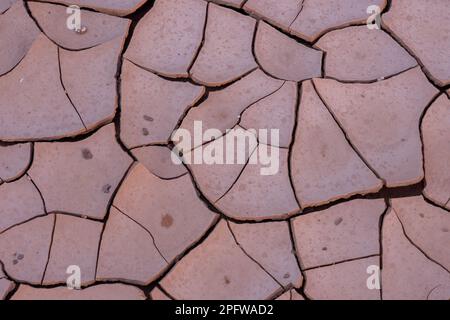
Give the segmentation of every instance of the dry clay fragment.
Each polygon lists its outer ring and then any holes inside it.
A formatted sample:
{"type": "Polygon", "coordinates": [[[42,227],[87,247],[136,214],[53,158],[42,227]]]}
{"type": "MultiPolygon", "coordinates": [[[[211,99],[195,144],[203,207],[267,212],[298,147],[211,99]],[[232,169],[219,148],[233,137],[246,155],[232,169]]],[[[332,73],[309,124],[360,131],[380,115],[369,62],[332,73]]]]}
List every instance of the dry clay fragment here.
{"type": "Polygon", "coordinates": [[[285,30],[288,30],[290,26],[297,16],[301,9],[303,0],[248,0],[244,6],[244,10],[252,14],[262,18],[279,27],[285,30]]]}
{"type": "Polygon", "coordinates": [[[343,81],[371,81],[386,78],[411,68],[417,65],[417,61],[403,48],[386,33],[382,30],[371,30],[365,26],[354,26],[339,30],[329,32],[316,43],[317,47],[326,52],[325,65],[325,76],[337,79],[343,81]]]}
{"type": "Polygon", "coordinates": [[[157,0],[153,7],[139,23],[134,31],[132,39],[125,55],[125,57],[134,63],[144,68],[165,76],[172,77],[188,77],[188,70],[191,65],[202,42],[204,26],[206,17],[207,3],[202,0],[157,0]]]}
{"type": "Polygon", "coordinates": [[[367,284],[367,280],[370,275],[367,271],[371,268],[379,268],[380,261],[379,257],[370,257],[370,258],[341,263],[333,265],[305,271],[306,284],[305,289],[305,295],[311,299],[316,300],[380,300],[380,290],[370,289],[367,284]]]}
{"type": "MultiPolygon", "coordinates": [[[[201,134],[208,129],[218,129],[224,134],[226,130],[234,128],[239,121],[241,113],[245,111],[248,107],[276,92],[284,83],[283,81],[274,79],[266,75],[259,69],[253,72],[242,79],[222,90],[210,93],[207,99],[198,106],[191,109],[181,123],[180,129],[187,129],[191,134],[191,148],[183,151],[190,150],[201,145],[202,141],[196,142],[194,138],[195,130],[195,122],[199,122],[201,134]]],[[[172,138],[175,143],[179,142],[172,138]]]]}
{"type": "Polygon", "coordinates": [[[258,62],[265,71],[276,78],[298,82],[303,80],[321,76],[322,52],[317,50],[312,49],[303,45],[283,34],[264,22],[259,22],[255,42],[255,55],[258,62]]]}
{"type": "Polygon", "coordinates": [[[93,48],[81,51],[71,51],[60,49],[60,57],[62,81],[67,93],[77,110],[84,124],[88,130],[107,122],[111,121],[114,117],[117,105],[117,93],[116,78],[118,61],[123,47],[123,38],[119,37],[93,48]]]}
{"type": "Polygon", "coordinates": [[[8,141],[48,139],[55,139],[78,134],[84,132],[85,128],[76,111],[67,97],[61,84],[58,57],[58,48],[42,34],[35,41],[24,59],[9,73],[0,78],[0,117],[2,121],[0,128],[0,140],[8,141]]]}
{"type": "Polygon", "coordinates": [[[12,297],[12,300],[145,300],[146,298],[144,293],[136,287],[122,284],[101,284],[93,286],[80,290],[70,290],[66,287],[60,287],[48,289],[42,288],[36,288],[25,285],[21,285],[12,297]]]}
{"type": "Polygon", "coordinates": [[[81,271],[81,285],[86,286],[95,282],[95,275],[99,243],[103,225],[102,223],[66,215],[55,215],[55,227],[49,259],[43,282],[44,285],[49,285],[62,284],[66,283],[68,275],[67,271],[70,266],[78,266],[81,271]]]}
{"type": "Polygon", "coordinates": [[[450,172],[447,167],[450,161],[450,100],[443,94],[434,102],[428,110],[424,118],[422,125],[422,133],[424,146],[425,172],[426,186],[424,190],[424,195],[431,200],[441,206],[446,206],[450,210],[450,172]]]}
{"type": "Polygon", "coordinates": [[[130,20],[115,17],[86,10],[81,10],[80,16],[81,20],[81,26],[86,28],[86,32],[80,33],[69,29],[67,25],[67,20],[69,16],[66,11],[67,9],[65,6],[34,2],[30,2],[28,5],[33,16],[46,35],[59,46],[71,50],[80,50],[93,47],[117,38],[121,38],[123,42],[127,34],[130,24],[130,20]]]}
{"type": "Polygon", "coordinates": [[[141,285],[147,285],[156,279],[167,268],[167,263],[158,250],[150,233],[137,223],[122,213],[114,207],[112,207],[102,238],[99,254],[97,270],[97,281],[121,281],[141,285]]]}
{"type": "Polygon", "coordinates": [[[152,175],[143,165],[137,164],[126,178],[121,187],[114,201],[114,206],[141,225],[152,234],[156,246],[167,261],[171,261],[202,237],[216,219],[217,215],[206,207],[198,197],[189,175],[172,180],[164,180],[152,175]]]}
{"type": "Polygon", "coordinates": [[[194,64],[190,72],[191,76],[196,82],[210,86],[218,86],[226,84],[235,80],[246,74],[257,67],[252,51],[253,38],[256,21],[252,18],[238,13],[230,9],[219,6],[211,3],[208,10],[208,18],[205,36],[204,43],[194,64]]]}
{"type": "Polygon", "coordinates": [[[159,143],[163,144],[167,143],[181,116],[203,96],[205,88],[182,82],[168,81],[125,60],[121,76],[122,94],[121,131],[121,137],[128,149],[153,143],[154,144],[159,143]]]}
{"type": "Polygon", "coordinates": [[[256,263],[248,257],[236,243],[225,221],[221,221],[207,239],[177,263],[160,284],[171,296],[178,300],[182,299],[209,300],[255,300],[270,299],[283,289],[256,263]]]}
{"type": "Polygon", "coordinates": [[[248,163],[239,178],[230,190],[215,204],[218,209],[226,215],[235,219],[242,220],[257,220],[285,218],[299,211],[299,207],[293,190],[290,181],[288,169],[288,150],[260,144],[251,156],[248,163]]]}
{"type": "Polygon", "coordinates": [[[448,212],[438,207],[429,204],[420,196],[415,197],[392,199],[392,207],[398,218],[403,226],[405,233],[411,240],[415,244],[428,256],[439,263],[448,270],[450,270],[450,216],[448,212]]]}
{"type": "Polygon", "coordinates": [[[293,129],[295,124],[298,90],[296,82],[286,82],[281,88],[269,96],[257,102],[244,111],[238,124],[245,129],[255,129],[259,142],[270,145],[285,148],[289,148],[291,142],[293,129]],[[279,130],[279,140],[277,143],[272,137],[272,132],[276,134],[274,130],[279,130]],[[258,130],[267,130],[267,135],[262,131],[258,130]]]}
{"type": "Polygon", "coordinates": [[[14,180],[22,176],[25,172],[31,160],[31,156],[32,146],[29,142],[24,144],[4,145],[0,145],[0,181],[7,182],[14,180]]]}
{"type": "Polygon", "coordinates": [[[398,37],[399,41],[412,51],[413,53],[424,66],[426,71],[435,82],[442,86],[450,84],[450,61],[449,57],[450,47],[450,26],[448,22],[450,14],[450,7],[447,0],[398,0],[393,1],[389,12],[383,15],[383,25],[393,32],[398,37]]]}
{"type": "Polygon", "coordinates": [[[138,161],[142,164],[153,174],[163,179],[172,179],[177,178],[187,173],[187,169],[181,164],[176,164],[172,159],[172,157],[178,158],[168,147],[154,146],[149,146],[132,150],[133,155],[137,158],[138,161]]]}
{"type": "Polygon", "coordinates": [[[113,15],[124,16],[128,15],[134,12],[146,2],[146,0],[49,0],[37,0],[35,1],[58,3],[68,5],[76,5],[80,7],[85,7],[90,8],[95,10],[113,15]]]}
{"type": "MultiPolygon", "coordinates": [[[[387,300],[425,300],[429,298],[437,288],[441,287],[446,288],[450,288],[450,275],[447,270],[430,260],[411,243],[405,235],[401,223],[392,209],[384,219],[382,235],[383,256],[382,277],[383,298],[387,300]]],[[[448,290],[445,297],[440,297],[444,300],[450,299],[450,293],[448,290]]]]}
{"type": "MultiPolygon", "coordinates": [[[[17,1],[5,14],[0,17],[0,28],[2,35],[0,38],[0,75],[3,75],[13,69],[23,58],[31,47],[34,41],[40,32],[33,20],[28,15],[22,1],[17,1]]],[[[0,12],[2,12],[1,7],[3,3],[0,6],[0,12]]],[[[9,4],[8,0],[5,4],[9,4]]]]}
{"type": "Polygon", "coordinates": [[[228,191],[239,176],[248,160],[259,144],[254,133],[245,130],[237,126],[224,135],[201,147],[198,147],[190,152],[183,152],[183,161],[187,164],[194,179],[199,188],[207,199],[212,203],[218,201],[228,191]],[[197,163],[196,159],[202,156],[201,163],[197,163]]]}
{"type": "Polygon", "coordinates": [[[303,278],[298,263],[294,254],[294,249],[291,241],[288,222],[269,222],[268,223],[248,224],[242,224],[230,223],[229,226],[238,244],[250,257],[256,261],[281,284],[286,288],[292,287],[300,288],[302,284],[303,278]]]}
{"type": "Polygon", "coordinates": [[[352,143],[361,155],[380,177],[386,181],[387,187],[398,187],[417,183],[423,179],[422,150],[419,128],[420,119],[426,107],[437,93],[437,89],[431,85],[418,67],[391,78],[371,84],[344,84],[330,79],[313,79],[319,94],[332,112],[352,143]]]}
{"type": "Polygon", "coordinates": [[[0,234],[0,261],[4,264],[5,272],[13,279],[35,285],[40,285],[43,277],[48,257],[55,217],[52,214],[44,217],[40,217],[23,224],[19,225],[0,234]]]}
{"type": "Polygon", "coordinates": [[[350,145],[346,139],[344,134],[318,96],[311,82],[307,81],[302,84],[301,100],[299,109],[297,130],[293,147],[291,163],[292,169],[291,173],[295,191],[302,208],[322,205],[340,198],[347,198],[356,194],[364,194],[381,190],[382,183],[366,165],[350,145]]]}
{"type": "Polygon", "coordinates": [[[294,231],[294,236],[298,255],[303,267],[307,269],[359,258],[375,255],[380,253],[379,241],[379,226],[380,218],[386,207],[383,199],[370,200],[362,199],[339,204],[328,209],[295,218],[292,223],[294,231]]]}
{"type": "Polygon", "coordinates": [[[369,6],[378,6],[381,12],[387,4],[387,0],[304,0],[302,10],[296,19],[292,24],[290,28],[290,33],[311,42],[315,40],[321,35],[329,30],[354,24],[364,22],[369,18],[372,13],[367,13],[369,6]]]}
{"type": "Polygon", "coordinates": [[[40,196],[39,192],[27,176],[23,176],[20,180],[0,186],[0,233],[9,228],[15,225],[26,221],[38,216],[45,214],[44,205],[40,196]]]}
{"type": "Polygon", "coordinates": [[[106,214],[107,208],[113,194],[132,162],[131,158],[121,149],[115,138],[115,129],[113,124],[102,128],[94,134],[85,140],[75,142],[35,143],[35,152],[33,166],[29,169],[29,174],[40,190],[44,199],[48,212],[66,212],[98,219],[102,219],[106,214]]]}

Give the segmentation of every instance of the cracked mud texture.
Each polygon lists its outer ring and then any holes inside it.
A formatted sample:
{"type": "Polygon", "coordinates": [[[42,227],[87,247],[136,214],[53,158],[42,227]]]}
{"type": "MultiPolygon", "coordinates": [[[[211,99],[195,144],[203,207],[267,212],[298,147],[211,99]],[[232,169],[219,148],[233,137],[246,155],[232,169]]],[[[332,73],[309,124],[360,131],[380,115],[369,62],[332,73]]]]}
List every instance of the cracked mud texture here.
{"type": "Polygon", "coordinates": [[[0,0],[0,299],[26,300],[45,299],[169,300],[176,299],[267,299],[290,300],[331,299],[393,299],[450,300],[450,37],[448,0],[108,0],[48,0],[42,1],[0,0]],[[248,139],[240,164],[188,163],[198,150],[220,150],[227,138],[235,135],[248,139]],[[208,141],[191,140],[190,148],[181,148],[174,132],[179,128],[194,134],[196,121],[202,121],[203,130],[212,130],[208,141]],[[274,175],[260,175],[263,165],[253,160],[264,151],[279,156],[279,169],[274,175]],[[83,33],[68,30],[66,5],[80,5],[83,33]],[[381,7],[381,30],[366,27],[368,5],[381,7]],[[81,267],[81,290],[67,290],[68,266],[81,267]],[[256,132],[251,129],[279,129],[279,139],[256,132]]]}

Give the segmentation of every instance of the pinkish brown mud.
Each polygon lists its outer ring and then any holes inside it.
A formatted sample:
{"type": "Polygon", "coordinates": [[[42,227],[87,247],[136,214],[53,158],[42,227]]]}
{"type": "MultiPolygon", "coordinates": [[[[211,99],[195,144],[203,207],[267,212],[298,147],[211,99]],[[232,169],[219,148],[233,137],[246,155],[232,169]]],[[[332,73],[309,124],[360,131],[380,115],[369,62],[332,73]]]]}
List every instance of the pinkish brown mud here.
{"type": "MultiPolygon", "coordinates": [[[[0,0],[0,299],[181,299],[269,299],[292,300],[329,299],[450,300],[450,32],[448,0],[107,0],[50,0],[42,1],[0,0]],[[232,164],[188,163],[180,165],[172,162],[177,143],[172,134],[179,128],[192,133],[198,121],[219,133],[203,147],[216,150],[235,131],[250,137],[243,163],[232,164]],[[262,165],[251,164],[254,157],[267,148],[279,156],[276,174],[261,175],[262,165]],[[251,129],[278,129],[279,140],[252,134],[251,129]],[[371,5],[379,7],[381,25],[367,24],[371,5]],[[80,28],[72,31],[67,23],[74,12],[80,13],[80,28]],[[69,4],[81,7],[79,11],[66,11],[69,4]]],[[[177,155],[183,160],[203,145],[195,144],[177,155]]]]}

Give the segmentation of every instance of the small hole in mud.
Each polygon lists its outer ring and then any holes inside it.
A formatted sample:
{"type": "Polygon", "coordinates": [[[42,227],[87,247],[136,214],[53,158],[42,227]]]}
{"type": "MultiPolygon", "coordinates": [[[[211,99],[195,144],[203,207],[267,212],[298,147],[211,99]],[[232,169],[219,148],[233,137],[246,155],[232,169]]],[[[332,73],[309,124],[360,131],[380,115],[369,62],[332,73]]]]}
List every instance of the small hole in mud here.
{"type": "Polygon", "coordinates": [[[150,116],[146,115],[143,116],[144,120],[151,122],[155,121],[153,120],[155,119],[150,116]]]}
{"type": "Polygon", "coordinates": [[[442,232],[447,233],[449,232],[449,229],[447,228],[442,228],[442,232]]]}
{"type": "Polygon", "coordinates": [[[89,149],[85,148],[83,149],[82,150],[82,157],[87,160],[89,160],[93,158],[93,154],[92,153],[89,149]]]}
{"type": "Polygon", "coordinates": [[[148,136],[149,134],[149,132],[147,128],[142,128],[142,133],[144,136],[148,136]]]}
{"type": "Polygon", "coordinates": [[[322,250],[323,251],[327,251],[329,249],[327,247],[323,247],[322,250]]]}
{"type": "Polygon", "coordinates": [[[112,188],[112,186],[108,184],[107,184],[103,186],[102,189],[103,193],[108,194],[109,194],[112,188]]]}
{"type": "Polygon", "coordinates": [[[224,280],[225,284],[227,285],[231,283],[231,280],[226,276],[225,275],[224,280]]]}
{"type": "Polygon", "coordinates": [[[337,218],[334,223],[336,226],[337,226],[343,222],[343,218],[339,217],[341,218],[337,218]]]}
{"type": "Polygon", "coordinates": [[[285,273],[287,274],[284,274],[283,278],[284,276],[284,279],[289,279],[290,278],[290,274],[289,273],[285,273]]]}
{"type": "Polygon", "coordinates": [[[170,214],[166,214],[162,217],[161,222],[161,226],[165,228],[170,228],[173,224],[173,218],[170,214]]]}

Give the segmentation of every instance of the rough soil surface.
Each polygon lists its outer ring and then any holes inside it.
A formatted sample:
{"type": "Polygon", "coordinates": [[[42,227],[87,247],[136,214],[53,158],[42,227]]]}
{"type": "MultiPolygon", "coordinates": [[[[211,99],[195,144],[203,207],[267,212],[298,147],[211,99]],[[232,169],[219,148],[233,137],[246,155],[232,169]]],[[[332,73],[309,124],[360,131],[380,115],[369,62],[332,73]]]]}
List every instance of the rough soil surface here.
{"type": "Polygon", "coordinates": [[[269,299],[292,300],[327,299],[393,299],[450,300],[450,8],[448,0],[119,0],[52,0],[40,1],[0,0],[0,299],[269,299]],[[189,163],[185,160],[203,145],[194,140],[190,150],[178,150],[172,134],[178,128],[194,133],[195,122],[202,121],[204,130],[213,129],[218,133],[202,146],[212,149],[233,133],[249,136],[243,163],[229,164],[189,163]],[[261,165],[252,163],[256,156],[266,149],[279,155],[279,170],[274,175],[261,175],[261,165]],[[82,32],[67,29],[66,5],[80,5],[82,32]],[[67,290],[68,266],[80,266],[81,290],[67,290]],[[381,8],[381,29],[369,29],[366,24],[370,4],[381,8]],[[252,129],[279,129],[280,140],[252,134],[252,129]]]}

